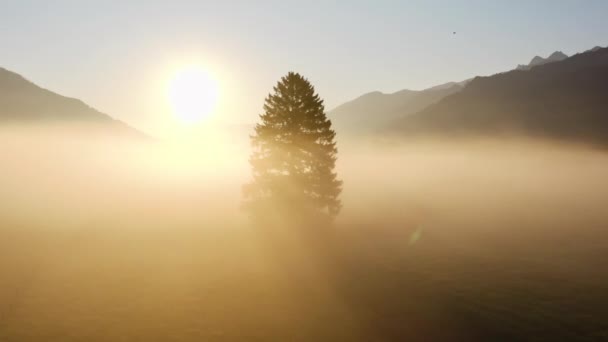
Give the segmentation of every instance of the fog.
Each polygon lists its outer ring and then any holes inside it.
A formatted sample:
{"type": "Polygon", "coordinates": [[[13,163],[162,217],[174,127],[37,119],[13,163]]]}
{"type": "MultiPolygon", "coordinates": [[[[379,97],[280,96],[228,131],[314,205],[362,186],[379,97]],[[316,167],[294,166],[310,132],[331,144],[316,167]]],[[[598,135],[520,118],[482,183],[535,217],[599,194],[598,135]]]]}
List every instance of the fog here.
{"type": "Polygon", "coordinates": [[[605,308],[607,280],[599,272],[607,250],[608,153],[591,147],[519,138],[441,141],[422,139],[394,142],[355,142],[338,140],[338,175],[344,181],[343,210],[335,222],[327,250],[305,240],[287,245],[255,229],[241,210],[241,186],[250,179],[248,137],[219,134],[190,141],[129,140],[86,135],[81,127],[12,127],[0,128],[0,304],[0,339],[77,340],[155,339],[164,340],[235,340],[239,339],[356,340],[435,337],[444,339],[507,336],[517,330],[528,336],[546,337],[550,334],[583,334],[587,329],[569,329],[591,315],[605,308]],[[542,320],[547,331],[536,331],[532,322],[542,320]],[[485,317],[508,317],[502,326],[485,317]]]}

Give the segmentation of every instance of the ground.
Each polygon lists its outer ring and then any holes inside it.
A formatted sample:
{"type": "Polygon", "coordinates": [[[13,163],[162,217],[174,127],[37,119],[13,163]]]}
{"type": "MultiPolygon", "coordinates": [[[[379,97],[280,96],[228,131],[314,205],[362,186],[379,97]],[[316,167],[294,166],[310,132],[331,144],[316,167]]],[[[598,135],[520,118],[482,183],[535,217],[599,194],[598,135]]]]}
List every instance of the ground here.
{"type": "Polygon", "coordinates": [[[608,281],[602,261],[608,252],[605,234],[591,231],[574,238],[570,235],[542,238],[533,234],[481,233],[444,234],[428,227],[414,244],[408,237],[416,229],[384,230],[379,227],[338,227],[324,242],[271,236],[269,232],[246,227],[227,229],[176,228],[147,231],[125,227],[92,227],[65,230],[21,227],[3,227],[0,236],[0,341],[68,341],[173,340],[182,341],[291,340],[300,341],[493,340],[600,340],[608,337],[608,281]]]}

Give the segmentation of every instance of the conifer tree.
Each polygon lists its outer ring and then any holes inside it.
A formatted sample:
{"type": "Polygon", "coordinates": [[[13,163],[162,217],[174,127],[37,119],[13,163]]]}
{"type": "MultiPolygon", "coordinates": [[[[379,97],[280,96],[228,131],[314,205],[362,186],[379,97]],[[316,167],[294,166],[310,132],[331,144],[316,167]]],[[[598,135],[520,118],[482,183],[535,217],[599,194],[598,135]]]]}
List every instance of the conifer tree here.
{"type": "Polygon", "coordinates": [[[331,127],[331,122],[326,116],[323,101],[308,80],[297,73],[290,72],[280,80],[265,100],[264,113],[260,116],[261,122],[256,125],[255,132],[251,137],[253,152],[250,159],[254,181],[244,187],[247,207],[257,214],[266,211],[279,211],[283,214],[312,215],[332,219],[339,213],[341,206],[339,198],[342,184],[334,170],[337,157],[335,134],[331,127]]]}

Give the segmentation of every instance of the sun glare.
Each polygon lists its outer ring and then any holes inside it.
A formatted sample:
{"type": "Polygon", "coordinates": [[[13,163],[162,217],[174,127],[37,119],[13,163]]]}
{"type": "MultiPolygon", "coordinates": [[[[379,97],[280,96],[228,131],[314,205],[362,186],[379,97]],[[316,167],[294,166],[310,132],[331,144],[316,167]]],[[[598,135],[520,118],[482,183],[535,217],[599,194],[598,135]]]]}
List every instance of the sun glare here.
{"type": "Polygon", "coordinates": [[[210,73],[203,68],[198,66],[188,66],[177,71],[170,80],[168,86],[168,99],[173,112],[177,119],[186,124],[195,124],[211,114],[216,104],[218,96],[218,88],[217,83],[210,73]]]}

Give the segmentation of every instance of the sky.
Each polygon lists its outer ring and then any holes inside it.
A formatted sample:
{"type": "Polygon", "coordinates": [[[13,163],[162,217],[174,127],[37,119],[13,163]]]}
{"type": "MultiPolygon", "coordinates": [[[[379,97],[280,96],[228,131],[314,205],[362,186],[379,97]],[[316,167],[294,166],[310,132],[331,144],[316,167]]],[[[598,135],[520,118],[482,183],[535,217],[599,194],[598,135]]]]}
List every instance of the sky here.
{"type": "Polygon", "coordinates": [[[311,81],[329,109],[371,91],[393,92],[403,89],[422,89],[450,81],[460,81],[478,75],[491,75],[528,62],[535,55],[546,56],[558,49],[570,55],[597,46],[608,46],[608,0],[471,1],[394,1],[384,0],[355,1],[278,0],[258,1],[177,1],[0,0],[0,66],[16,72],[39,85],[63,95],[78,98],[97,109],[154,135],[162,135],[171,115],[163,101],[170,74],[181,65],[190,64],[204,65],[220,83],[220,93],[213,120],[230,124],[253,123],[261,112],[264,99],[278,79],[289,71],[299,72],[311,81]]]}

